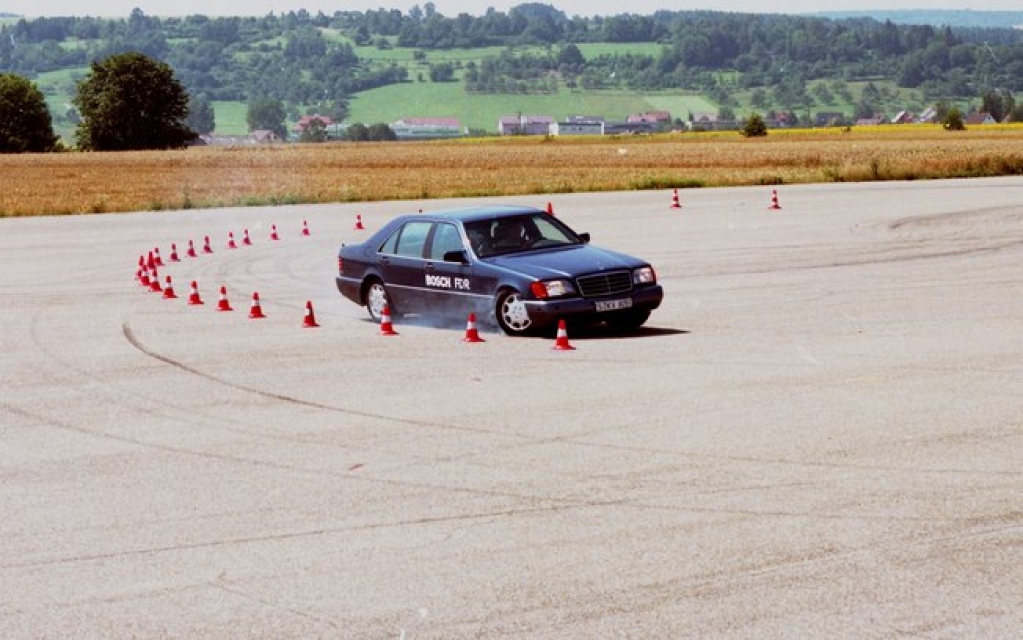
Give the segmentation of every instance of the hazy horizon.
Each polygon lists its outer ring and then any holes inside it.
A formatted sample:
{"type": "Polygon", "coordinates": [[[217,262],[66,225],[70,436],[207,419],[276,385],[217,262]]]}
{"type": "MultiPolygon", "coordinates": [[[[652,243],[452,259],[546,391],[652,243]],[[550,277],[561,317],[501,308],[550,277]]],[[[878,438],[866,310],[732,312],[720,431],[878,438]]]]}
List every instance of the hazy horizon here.
{"type": "MultiPolygon", "coordinates": [[[[342,3],[318,0],[219,0],[215,6],[208,0],[63,0],[41,3],[36,0],[8,0],[0,3],[0,14],[15,14],[26,18],[68,16],[126,17],[137,7],[150,16],[168,17],[200,14],[210,16],[259,16],[271,13],[281,14],[304,9],[313,14],[320,12],[330,16],[336,11],[363,11],[380,9],[396,9],[406,14],[414,6],[424,7],[428,2],[382,2],[378,0],[352,0],[342,3]]],[[[921,0],[880,2],[865,9],[861,0],[838,0],[831,2],[816,0],[778,0],[773,3],[750,0],[704,0],[700,2],[669,3],[664,0],[634,0],[626,5],[608,0],[555,0],[547,3],[571,16],[616,15],[626,13],[648,15],[660,10],[684,11],[703,10],[749,13],[809,13],[843,11],[947,10],[994,11],[1023,11],[1016,0],[978,0],[963,6],[963,0],[932,1],[923,6],[921,0]]],[[[475,0],[436,0],[432,3],[438,13],[451,17],[464,13],[483,16],[489,7],[504,13],[516,5],[524,4],[523,0],[508,0],[481,3],[475,0]]]]}

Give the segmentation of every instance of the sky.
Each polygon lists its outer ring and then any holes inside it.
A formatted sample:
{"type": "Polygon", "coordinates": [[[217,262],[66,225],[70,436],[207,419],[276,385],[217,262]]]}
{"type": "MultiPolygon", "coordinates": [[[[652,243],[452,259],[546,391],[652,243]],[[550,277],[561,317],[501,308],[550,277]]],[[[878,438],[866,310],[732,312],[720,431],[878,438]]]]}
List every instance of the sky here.
{"type": "MultiPolygon", "coordinates": [[[[165,0],[0,0],[0,14],[9,13],[28,17],[63,16],[127,17],[134,8],[140,8],[146,15],[164,17],[200,14],[211,16],[262,16],[272,12],[278,14],[304,9],[314,14],[321,11],[329,16],[338,10],[363,11],[380,9],[399,9],[404,14],[414,6],[424,6],[426,1],[404,0],[165,0]]],[[[531,0],[551,5],[571,16],[614,15],[628,13],[647,15],[662,9],[677,10],[707,10],[756,13],[806,13],[874,8],[886,10],[911,9],[968,9],[978,11],[1023,11],[1019,0],[822,0],[677,0],[531,0]]],[[[432,0],[436,10],[444,16],[453,17],[461,13],[483,15],[489,6],[503,13],[527,0],[432,0]]]]}

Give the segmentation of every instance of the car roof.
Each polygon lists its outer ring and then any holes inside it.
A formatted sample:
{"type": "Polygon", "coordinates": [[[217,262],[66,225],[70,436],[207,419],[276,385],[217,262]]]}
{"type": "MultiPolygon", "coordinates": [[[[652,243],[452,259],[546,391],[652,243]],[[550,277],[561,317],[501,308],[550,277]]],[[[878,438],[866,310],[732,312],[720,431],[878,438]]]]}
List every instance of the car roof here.
{"type": "Polygon", "coordinates": [[[476,206],[409,215],[407,218],[411,219],[427,217],[431,218],[455,220],[463,222],[469,222],[529,214],[545,213],[544,211],[535,207],[519,205],[487,205],[485,206],[476,206]]]}

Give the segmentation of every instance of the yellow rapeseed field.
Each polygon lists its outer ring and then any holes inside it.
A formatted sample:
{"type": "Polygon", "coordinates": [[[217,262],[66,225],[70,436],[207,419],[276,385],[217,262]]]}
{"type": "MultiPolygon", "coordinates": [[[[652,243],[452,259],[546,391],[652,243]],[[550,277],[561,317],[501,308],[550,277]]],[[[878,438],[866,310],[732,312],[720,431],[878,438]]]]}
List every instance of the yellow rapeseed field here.
{"type": "Polygon", "coordinates": [[[628,137],[532,137],[424,142],[310,144],[204,148],[159,152],[33,154],[0,156],[0,216],[52,215],[294,203],[312,203],[560,193],[574,192],[842,181],[921,179],[1023,174],[1023,126],[973,127],[963,132],[949,132],[933,126],[903,126],[771,132],[766,138],[746,139],[735,133],[691,133],[628,137]]]}

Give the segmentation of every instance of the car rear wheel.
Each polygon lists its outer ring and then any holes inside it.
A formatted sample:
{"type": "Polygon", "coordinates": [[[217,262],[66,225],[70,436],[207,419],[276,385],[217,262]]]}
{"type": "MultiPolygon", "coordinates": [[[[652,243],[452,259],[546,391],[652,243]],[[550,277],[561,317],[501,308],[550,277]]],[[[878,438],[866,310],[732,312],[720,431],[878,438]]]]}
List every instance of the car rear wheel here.
{"type": "Polygon", "coordinates": [[[605,322],[609,328],[613,331],[621,333],[629,333],[634,332],[640,328],[648,319],[651,313],[649,310],[643,311],[629,311],[617,313],[606,318],[605,322]]]}
{"type": "Polygon", "coordinates": [[[376,322],[380,322],[385,308],[392,314],[396,312],[391,306],[390,298],[385,286],[380,280],[374,278],[367,283],[364,295],[364,302],[370,317],[376,322]]]}
{"type": "Polygon", "coordinates": [[[520,292],[508,289],[500,292],[496,299],[495,314],[498,325],[504,333],[513,336],[525,335],[531,330],[532,324],[523,296],[520,292]]]}

